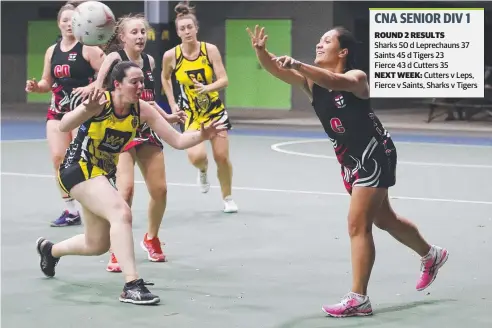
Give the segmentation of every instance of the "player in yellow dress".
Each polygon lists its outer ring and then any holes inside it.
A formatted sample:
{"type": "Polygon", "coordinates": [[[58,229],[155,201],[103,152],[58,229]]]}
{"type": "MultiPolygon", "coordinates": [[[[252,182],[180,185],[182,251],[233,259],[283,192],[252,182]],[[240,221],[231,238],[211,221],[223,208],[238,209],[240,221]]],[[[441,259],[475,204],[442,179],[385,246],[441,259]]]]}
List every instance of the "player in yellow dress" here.
{"type": "MultiPolygon", "coordinates": [[[[128,144],[120,155],[117,170],[117,188],[131,208],[134,199],[135,183],[135,164],[139,167],[150,197],[147,213],[148,228],[140,243],[141,248],[147,253],[147,258],[153,262],[166,262],[166,257],[161,246],[162,242],[159,237],[159,232],[166,208],[168,198],[164,150],[164,144],[146,124],[138,128],[136,139],[128,144]]],[[[184,121],[184,111],[169,116],[155,101],[155,61],[152,56],[144,52],[148,35],[149,22],[141,15],[126,15],[119,19],[113,38],[105,46],[106,58],[101,66],[99,77],[96,81],[96,88],[102,88],[105,73],[115,59],[122,60],[129,60],[138,64],[144,72],[144,91],[141,99],[153,105],[166,120],[171,123],[184,121]]],[[[107,272],[122,272],[115,255],[111,252],[106,268],[107,272]]]]}
{"type": "MultiPolygon", "coordinates": [[[[231,129],[231,125],[224,105],[219,96],[219,91],[228,86],[228,78],[219,51],[215,45],[197,40],[198,24],[197,19],[192,9],[187,4],[181,3],[174,8],[177,14],[175,22],[178,35],[181,39],[182,43],[164,54],[163,58],[162,85],[173,113],[182,110],[188,115],[186,121],[181,127],[183,132],[191,132],[198,130],[201,123],[217,120],[231,129]],[[179,85],[179,98],[175,100],[171,78],[173,72],[179,85]]],[[[217,167],[224,205],[223,212],[228,213],[234,213],[238,211],[238,207],[232,198],[232,167],[229,157],[229,141],[226,132],[225,137],[211,140],[213,154],[217,167]]],[[[198,181],[204,194],[211,188],[207,176],[208,162],[205,143],[187,150],[189,160],[199,171],[198,181]]]]}
{"type": "Polygon", "coordinates": [[[72,255],[87,256],[97,256],[106,253],[110,246],[119,260],[126,283],[120,296],[119,301],[136,304],[157,304],[161,299],[148,290],[145,283],[139,276],[136,269],[132,228],[132,215],[130,207],[113,185],[119,156],[123,149],[135,138],[137,127],[146,122],[158,136],[174,148],[185,149],[215,137],[220,131],[225,131],[226,127],[215,122],[205,128],[202,124],[200,131],[190,134],[180,134],[158,113],[156,108],[140,99],[144,84],[144,74],[137,64],[127,61],[119,62],[115,61],[109,70],[111,79],[106,92],[93,91],[85,102],[63,116],[59,127],[62,132],[70,131],[79,126],[77,135],[68,148],[64,159],[58,171],[58,181],[63,190],[81,204],[85,233],[55,244],[43,238],[37,240],[37,250],[41,258],[40,265],[42,271],[47,277],[55,276],[55,268],[62,256],[72,255]]]}

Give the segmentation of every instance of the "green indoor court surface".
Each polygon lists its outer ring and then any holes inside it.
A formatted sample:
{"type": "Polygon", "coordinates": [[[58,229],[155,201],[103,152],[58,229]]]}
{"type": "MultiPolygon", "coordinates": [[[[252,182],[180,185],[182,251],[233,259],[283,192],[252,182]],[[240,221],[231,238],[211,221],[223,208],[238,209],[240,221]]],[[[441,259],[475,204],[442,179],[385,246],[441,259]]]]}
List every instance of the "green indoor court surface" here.
{"type": "Polygon", "coordinates": [[[228,19],[226,23],[226,40],[225,63],[229,81],[229,85],[225,92],[225,101],[228,108],[253,108],[291,110],[291,86],[277,79],[264,70],[259,64],[246,31],[247,26],[253,31],[255,25],[263,26],[268,34],[267,47],[270,52],[280,55],[291,55],[291,20],[283,19],[257,20],[237,19],[228,19]]]}
{"type": "Polygon", "coordinates": [[[135,169],[135,187],[132,206],[132,225],[137,271],[142,278],[156,284],[148,288],[162,298],[160,305],[148,307],[119,303],[118,298],[124,283],[123,273],[107,273],[108,252],[99,256],[65,256],[58,263],[54,279],[45,278],[40,269],[35,243],[42,236],[56,243],[84,232],[87,225],[55,228],[48,224],[59,216],[63,205],[54,175],[48,142],[42,140],[2,141],[2,209],[2,328],[104,328],[108,327],[211,328],[492,328],[492,317],[491,248],[492,212],[491,186],[484,177],[491,175],[492,147],[398,142],[397,185],[389,191],[394,211],[415,223],[428,242],[447,248],[451,254],[431,286],[422,292],[416,291],[415,286],[420,274],[420,256],[398,242],[387,232],[374,227],[373,232],[376,245],[376,260],[369,287],[374,317],[340,319],[327,318],[320,306],[340,301],[351,287],[350,239],[346,228],[350,199],[340,176],[340,166],[327,139],[309,139],[293,142],[292,137],[242,135],[232,132],[229,139],[234,170],[232,194],[239,208],[237,214],[225,214],[214,160],[209,161],[210,192],[202,194],[196,182],[196,168],[190,164],[185,152],[169,147],[165,148],[168,195],[166,210],[159,233],[167,259],[166,263],[151,263],[139,244],[148,228],[149,193],[140,169],[135,169]]]}
{"type": "MultiPolygon", "coordinates": [[[[59,34],[59,30],[56,21],[28,21],[27,70],[27,74],[26,79],[30,79],[34,77],[38,82],[41,79],[43,70],[45,53],[49,46],[55,43],[56,38],[59,34]]],[[[51,98],[51,92],[42,94],[36,93],[27,93],[27,102],[32,103],[38,103],[49,102],[51,98]]]]}

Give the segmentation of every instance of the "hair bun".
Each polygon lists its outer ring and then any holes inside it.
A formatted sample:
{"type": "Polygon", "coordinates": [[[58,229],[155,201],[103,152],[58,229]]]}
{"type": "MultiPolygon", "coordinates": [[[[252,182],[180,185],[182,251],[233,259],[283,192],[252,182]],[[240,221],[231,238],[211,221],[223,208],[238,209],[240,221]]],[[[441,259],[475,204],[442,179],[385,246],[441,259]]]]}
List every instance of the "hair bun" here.
{"type": "Polygon", "coordinates": [[[187,3],[182,2],[178,4],[177,4],[174,9],[178,17],[194,13],[194,8],[190,7],[187,3]]]}

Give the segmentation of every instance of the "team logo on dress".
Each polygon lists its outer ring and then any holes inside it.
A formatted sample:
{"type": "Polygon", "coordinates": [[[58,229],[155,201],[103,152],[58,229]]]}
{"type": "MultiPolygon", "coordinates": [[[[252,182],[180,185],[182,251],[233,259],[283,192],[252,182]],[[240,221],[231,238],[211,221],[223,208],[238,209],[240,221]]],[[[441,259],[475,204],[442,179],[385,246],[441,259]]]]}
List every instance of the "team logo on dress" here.
{"type": "Polygon", "coordinates": [[[206,63],[206,58],[202,58],[202,65],[205,65],[206,63]]]}
{"type": "Polygon", "coordinates": [[[204,94],[197,94],[196,100],[195,104],[196,104],[197,109],[201,110],[199,111],[205,110],[205,111],[209,109],[211,101],[208,95],[204,94]]]}
{"type": "Polygon", "coordinates": [[[136,128],[138,126],[139,122],[139,120],[137,116],[134,116],[131,122],[133,128],[136,128]]]}
{"type": "Polygon", "coordinates": [[[124,147],[130,139],[133,134],[130,132],[114,130],[106,127],[105,134],[97,148],[101,151],[104,151],[110,153],[120,153],[124,147]]]}
{"type": "Polygon", "coordinates": [[[340,94],[336,96],[335,95],[334,100],[335,104],[337,108],[344,108],[346,105],[344,98],[342,94],[340,94]]]}
{"type": "Polygon", "coordinates": [[[205,70],[202,68],[195,70],[190,70],[186,71],[186,73],[188,76],[191,82],[195,83],[195,81],[199,81],[198,82],[203,84],[206,83],[206,79],[205,70]]]}
{"type": "Polygon", "coordinates": [[[68,58],[69,61],[76,61],[77,53],[75,52],[71,52],[73,53],[69,53],[68,58]]]}

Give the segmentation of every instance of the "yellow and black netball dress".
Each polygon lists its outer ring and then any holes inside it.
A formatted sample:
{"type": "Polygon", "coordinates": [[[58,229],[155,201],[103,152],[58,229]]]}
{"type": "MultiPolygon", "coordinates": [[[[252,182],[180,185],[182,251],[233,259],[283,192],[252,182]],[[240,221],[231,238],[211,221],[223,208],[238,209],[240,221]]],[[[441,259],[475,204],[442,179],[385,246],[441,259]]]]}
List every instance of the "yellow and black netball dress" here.
{"type": "Polygon", "coordinates": [[[77,136],[72,142],[67,150],[64,160],[60,166],[58,174],[58,180],[63,190],[68,194],[72,187],[86,180],[99,176],[106,176],[114,185],[114,179],[116,171],[119,155],[127,144],[135,138],[137,128],[140,124],[140,109],[138,105],[133,105],[128,115],[120,118],[115,112],[111,94],[108,90],[104,96],[109,100],[100,114],[88,120],[79,127],[77,136]]]}
{"type": "Polygon", "coordinates": [[[213,121],[218,121],[226,126],[230,129],[231,125],[226,111],[224,105],[219,96],[219,92],[217,91],[206,94],[199,94],[194,87],[194,79],[205,85],[213,83],[214,79],[214,72],[212,64],[209,60],[205,42],[200,42],[200,52],[197,58],[191,59],[185,58],[182,52],[181,46],[176,46],[175,50],[176,66],[174,70],[176,80],[180,87],[178,101],[178,106],[185,111],[188,117],[185,123],[181,127],[182,131],[191,130],[199,130],[202,122],[207,124],[213,121]]]}

